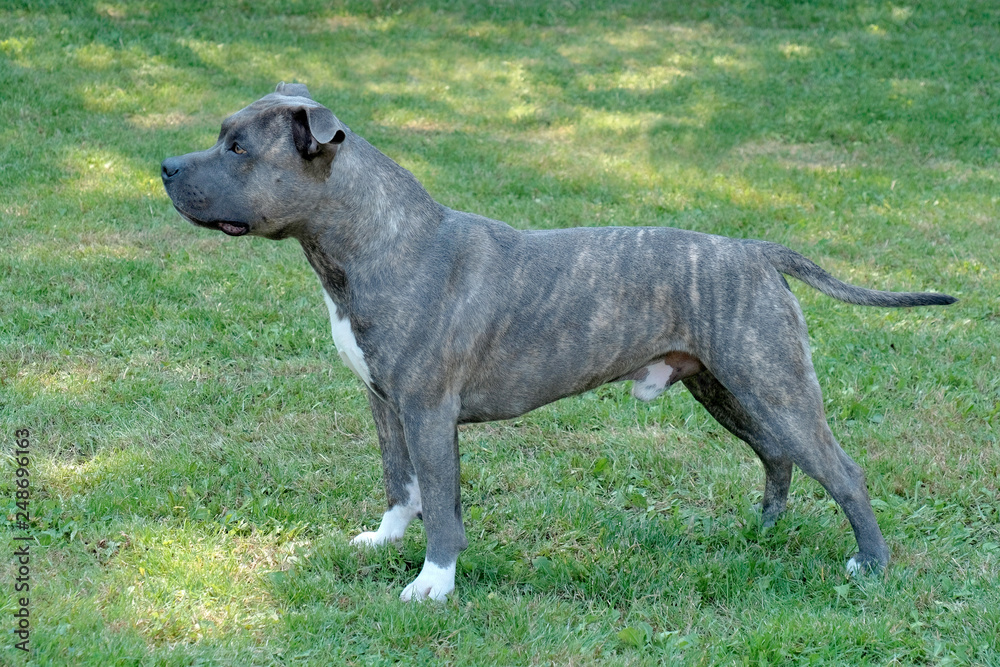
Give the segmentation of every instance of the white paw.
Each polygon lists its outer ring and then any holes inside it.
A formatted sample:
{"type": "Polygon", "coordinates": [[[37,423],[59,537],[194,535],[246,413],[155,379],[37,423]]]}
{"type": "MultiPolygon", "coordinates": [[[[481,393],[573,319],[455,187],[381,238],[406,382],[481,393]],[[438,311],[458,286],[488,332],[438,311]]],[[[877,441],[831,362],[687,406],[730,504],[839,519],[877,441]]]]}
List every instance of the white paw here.
{"type": "Polygon", "coordinates": [[[364,532],[351,539],[350,544],[360,546],[373,547],[400,540],[403,536],[408,525],[417,515],[421,509],[420,505],[419,490],[414,479],[410,486],[410,502],[405,505],[397,505],[384,513],[377,531],[364,532]]]}
{"type": "Polygon", "coordinates": [[[846,566],[847,575],[850,577],[859,574],[861,570],[861,566],[853,556],[848,562],[846,566]]]}
{"type": "Polygon", "coordinates": [[[361,533],[350,540],[350,544],[354,546],[365,546],[373,548],[389,541],[384,536],[380,536],[377,532],[370,531],[361,533]]]}
{"type": "Polygon", "coordinates": [[[421,601],[427,599],[438,601],[444,601],[455,588],[455,576],[456,568],[455,563],[443,568],[426,560],[423,567],[417,578],[403,590],[400,596],[401,601],[421,601]]]}

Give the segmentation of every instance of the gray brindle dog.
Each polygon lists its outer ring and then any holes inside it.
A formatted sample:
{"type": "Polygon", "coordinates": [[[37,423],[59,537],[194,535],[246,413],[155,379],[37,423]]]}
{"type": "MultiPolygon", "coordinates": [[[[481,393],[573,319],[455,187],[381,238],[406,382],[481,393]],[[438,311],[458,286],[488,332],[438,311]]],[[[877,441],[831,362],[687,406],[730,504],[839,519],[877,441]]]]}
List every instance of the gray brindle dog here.
{"type": "Polygon", "coordinates": [[[400,539],[413,518],[422,518],[428,539],[422,572],[401,594],[401,599],[444,599],[454,588],[457,555],[467,546],[460,503],[458,424],[513,418],[553,401],[615,381],[632,380],[632,395],[648,402],[679,380],[722,425],[756,451],[766,471],[761,520],[769,527],[785,509],[793,463],[824,486],[849,518],[859,549],[846,565],[850,574],[882,569],[890,556],[871,507],[862,470],[841,448],[826,423],[820,387],[813,369],[803,314],[782,273],[796,278],[834,298],[862,306],[905,307],[954,303],[954,297],[933,293],[893,293],[860,288],[841,282],[801,255],[773,242],[734,239],[671,228],[583,228],[549,231],[518,231],[504,223],[437,204],[410,173],[348,129],[301,84],[279,84],[275,91],[226,119],[214,147],[163,161],[161,177],[177,211],[191,223],[233,236],[296,237],[320,279],[339,356],[366,386],[381,449],[388,506],[376,531],[358,534],[351,543],[375,546],[400,539]]]}

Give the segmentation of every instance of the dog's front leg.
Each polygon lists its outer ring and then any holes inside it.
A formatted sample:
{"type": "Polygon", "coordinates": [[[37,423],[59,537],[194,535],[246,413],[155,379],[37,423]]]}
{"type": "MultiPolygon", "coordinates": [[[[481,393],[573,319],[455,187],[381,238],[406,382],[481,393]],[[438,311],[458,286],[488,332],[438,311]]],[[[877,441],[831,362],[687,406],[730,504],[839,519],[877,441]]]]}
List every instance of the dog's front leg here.
{"type": "Polygon", "coordinates": [[[363,532],[352,539],[351,544],[358,545],[375,546],[401,539],[409,523],[421,514],[421,500],[420,491],[407,448],[403,429],[398,417],[386,401],[369,390],[368,397],[375,424],[382,457],[384,483],[388,507],[376,531],[363,532]]]}
{"type": "Polygon", "coordinates": [[[404,589],[400,597],[404,601],[426,599],[443,600],[454,589],[457,556],[467,545],[461,513],[458,439],[456,426],[459,404],[457,397],[444,399],[439,406],[428,410],[425,404],[413,404],[403,408],[401,416],[408,451],[416,472],[422,504],[422,516],[427,536],[427,548],[423,567],[416,580],[404,589]]]}

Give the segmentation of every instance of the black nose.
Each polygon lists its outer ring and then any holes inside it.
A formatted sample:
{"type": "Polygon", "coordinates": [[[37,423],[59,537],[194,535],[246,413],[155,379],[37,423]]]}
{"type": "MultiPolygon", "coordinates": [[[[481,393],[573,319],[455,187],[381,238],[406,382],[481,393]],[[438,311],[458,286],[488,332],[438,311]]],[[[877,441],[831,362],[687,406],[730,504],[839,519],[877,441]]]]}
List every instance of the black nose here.
{"type": "Polygon", "coordinates": [[[175,157],[171,157],[164,160],[161,164],[161,177],[165,182],[175,176],[181,169],[181,160],[175,157]]]}

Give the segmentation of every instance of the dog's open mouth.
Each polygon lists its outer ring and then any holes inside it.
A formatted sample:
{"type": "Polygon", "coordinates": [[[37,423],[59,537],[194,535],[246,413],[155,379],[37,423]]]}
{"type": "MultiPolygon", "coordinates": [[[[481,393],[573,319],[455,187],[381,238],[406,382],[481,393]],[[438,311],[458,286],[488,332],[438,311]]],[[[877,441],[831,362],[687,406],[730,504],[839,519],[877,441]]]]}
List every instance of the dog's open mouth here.
{"type": "Polygon", "coordinates": [[[244,223],[240,223],[223,221],[218,223],[218,228],[229,236],[240,236],[248,233],[250,227],[244,223]]]}
{"type": "Polygon", "coordinates": [[[175,205],[175,208],[180,214],[184,218],[193,224],[204,228],[220,230],[226,234],[232,236],[241,236],[249,233],[249,226],[247,223],[232,221],[206,221],[200,220],[183,211],[175,205]]]}

